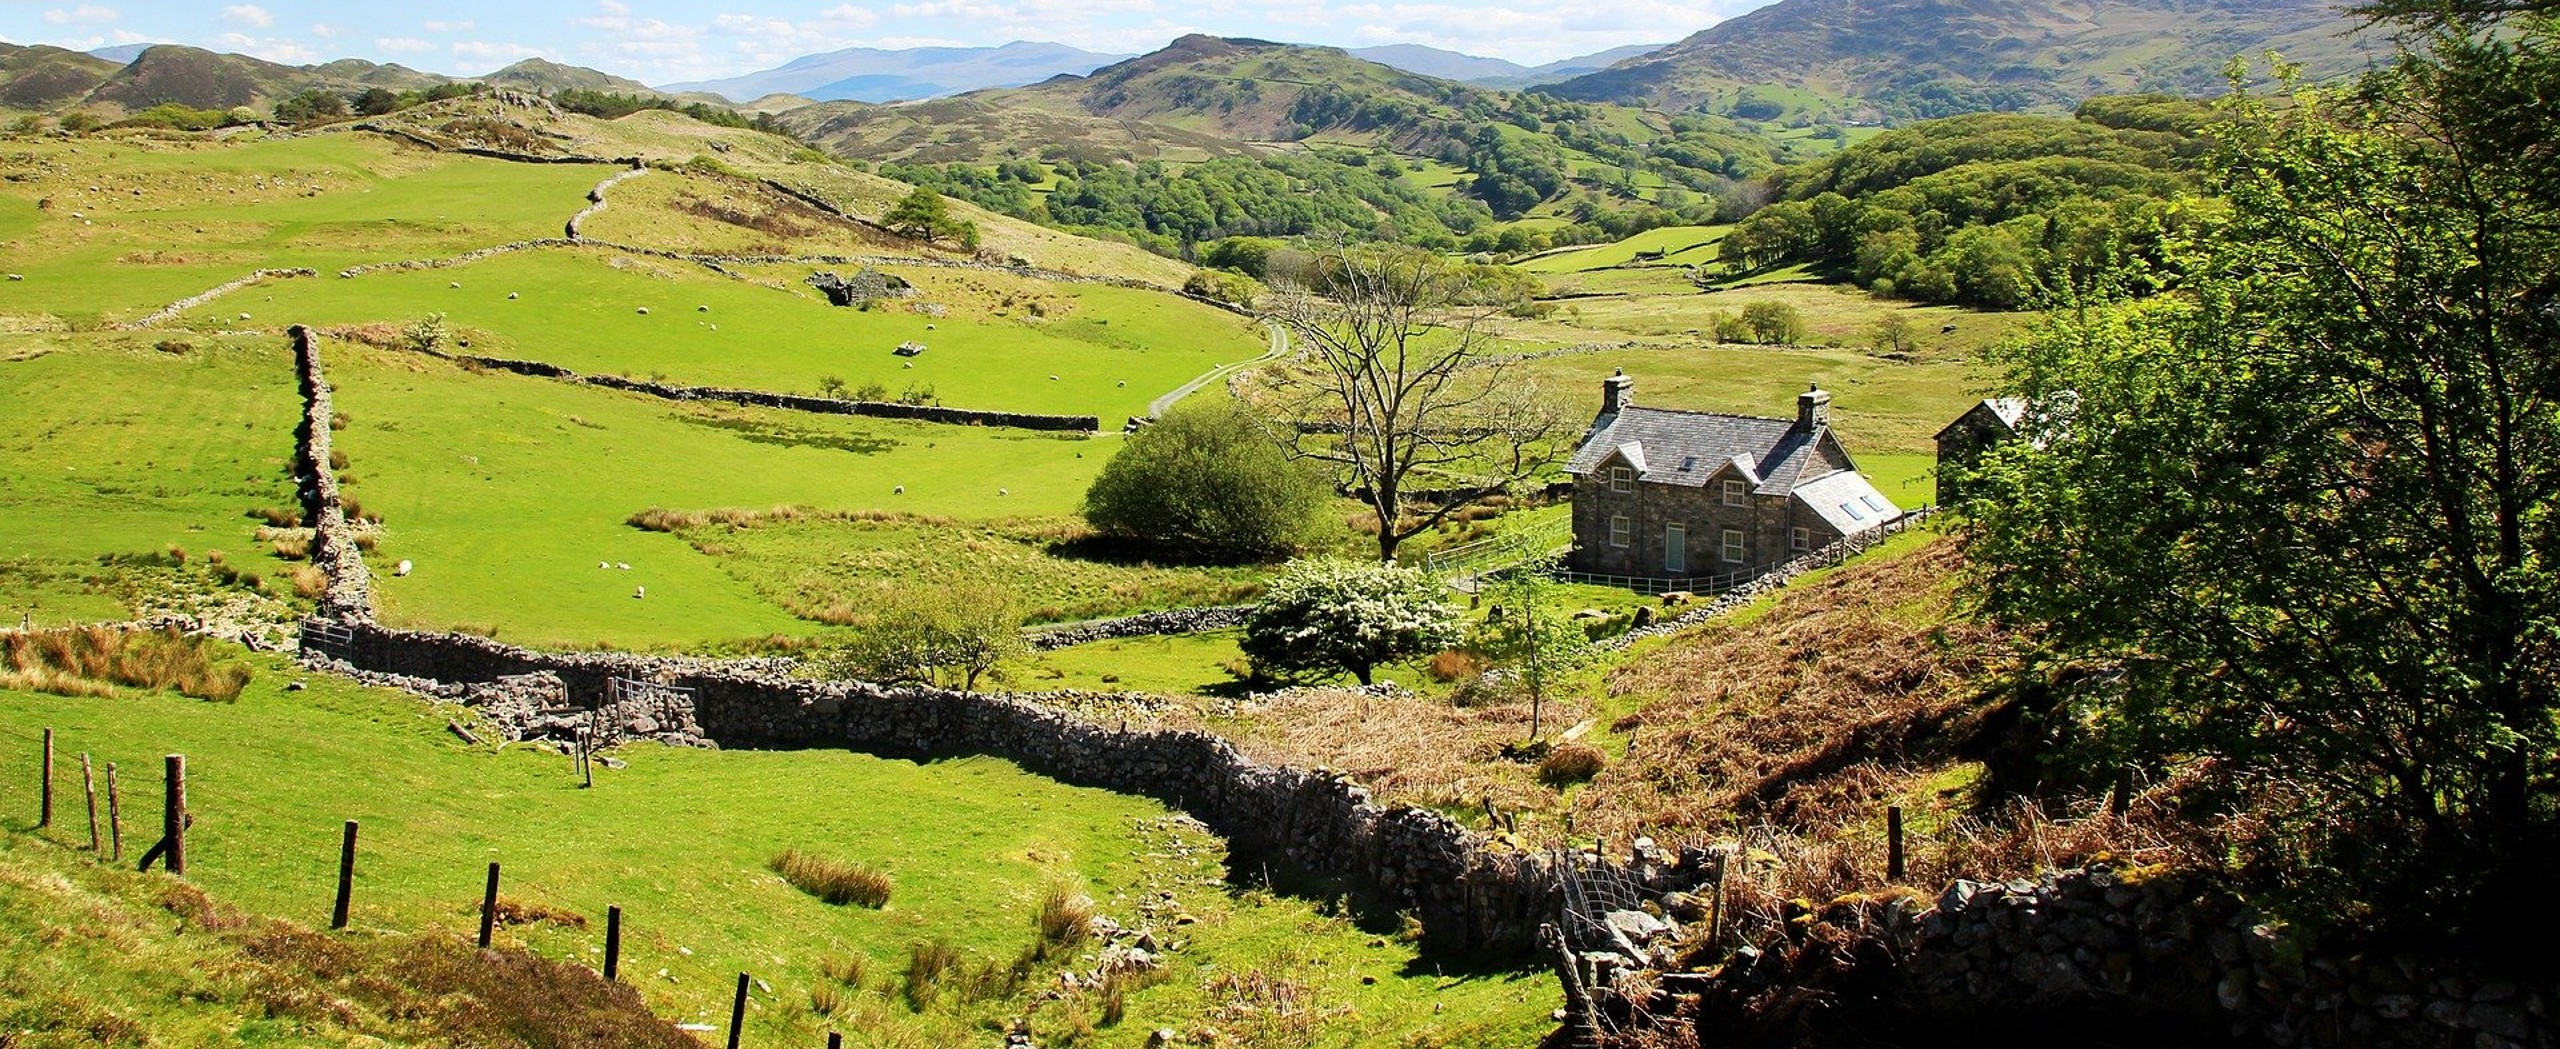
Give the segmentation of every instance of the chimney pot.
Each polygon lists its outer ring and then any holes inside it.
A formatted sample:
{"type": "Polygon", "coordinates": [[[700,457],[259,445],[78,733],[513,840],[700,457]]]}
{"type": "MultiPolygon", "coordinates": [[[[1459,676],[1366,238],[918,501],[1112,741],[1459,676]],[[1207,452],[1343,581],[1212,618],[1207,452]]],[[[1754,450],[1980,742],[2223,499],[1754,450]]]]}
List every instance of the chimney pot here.
{"type": "Polygon", "coordinates": [[[1620,369],[1603,381],[1603,399],[1601,414],[1612,414],[1631,406],[1633,380],[1620,369]]]}

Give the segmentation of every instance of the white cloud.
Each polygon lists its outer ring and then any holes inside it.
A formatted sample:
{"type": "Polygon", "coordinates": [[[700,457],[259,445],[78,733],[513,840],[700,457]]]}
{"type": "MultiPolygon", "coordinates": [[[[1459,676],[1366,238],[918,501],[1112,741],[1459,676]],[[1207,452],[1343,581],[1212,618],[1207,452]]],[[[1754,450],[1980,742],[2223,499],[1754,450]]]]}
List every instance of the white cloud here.
{"type": "Polygon", "coordinates": [[[456,41],[448,48],[455,57],[506,63],[540,55],[540,50],[509,42],[478,41],[456,41]]]}
{"type": "Polygon", "coordinates": [[[221,14],[226,20],[250,26],[262,28],[273,26],[274,21],[272,13],[262,7],[252,4],[241,4],[223,7],[221,14]]]}
{"type": "Polygon", "coordinates": [[[326,59],[316,48],[297,40],[274,37],[259,37],[237,32],[226,32],[214,38],[212,42],[215,49],[244,54],[274,62],[288,64],[307,64],[326,59]]]}
{"type": "Polygon", "coordinates": [[[449,21],[441,20],[430,20],[423,23],[421,27],[430,32],[442,33],[455,32],[467,32],[476,29],[476,22],[472,20],[449,21]]]}
{"type": "Polygon", "coordinates": [[[340,36],[346,31],[342,28],[324,23],[313,23],[308,30],[312,36],[322,39],[334,39],[340,36]]]}
{"type": "Polygon", "coordinates": [[[429,53],[437,50],[437,45],[432,41],[411,37],[391,37],[389,38],[376,38],[373,42],[374,48],[380,52],[393,55],[429,53]]]}
{"type": "Polygon", "coordinates": [[[68,9],[49,9],[42,14],[43,21],[53,25],[97,25],[118,21],[122,15],[115,9],[95,4],[84,4],[68,9]]]}

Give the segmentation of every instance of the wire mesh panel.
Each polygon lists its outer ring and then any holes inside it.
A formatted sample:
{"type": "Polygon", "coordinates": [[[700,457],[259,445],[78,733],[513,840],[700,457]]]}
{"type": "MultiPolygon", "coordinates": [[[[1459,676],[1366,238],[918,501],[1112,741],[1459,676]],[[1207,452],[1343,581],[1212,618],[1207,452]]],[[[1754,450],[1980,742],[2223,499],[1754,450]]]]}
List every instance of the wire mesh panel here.
{"type": "Polygon", "coordinates": [[[1619,911],[1641,911],[1646,894],[1635,873],[1629,868],[1586,853],[1575,852],[1559,855],[1556,860],[1563,893],[1562,932],[1576,949],[1615,950],[1619,944],[1607,925],[1607,915],[1619,911]]]}

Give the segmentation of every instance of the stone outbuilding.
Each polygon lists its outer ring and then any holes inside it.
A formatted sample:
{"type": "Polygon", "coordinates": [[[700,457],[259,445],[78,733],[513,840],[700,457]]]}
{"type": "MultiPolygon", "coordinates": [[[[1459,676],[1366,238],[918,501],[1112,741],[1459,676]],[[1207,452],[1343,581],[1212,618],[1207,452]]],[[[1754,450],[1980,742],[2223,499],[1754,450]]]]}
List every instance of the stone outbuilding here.
{"type": "Polygon", "coordinates": [[[1936,434],[1936,500],[1940,506],[1952,505],[1961,498],[1961,476],[1985,451],[2015,437],[2027,410],[2027,401],[2019,398],[1992,398],[1978,402],[1936,434]]]}
{"type": "Polygon", "coordinates": [[[1846,536],[1873,529],[1900,518],[1903,512],[1865,479],[1829,424],[1830,394],[1815,387],[1798,396],[1796,418],[1785,419],[1636,407],[1632,402],[1633,379],[1621,373],[1604,380],[1601,409],[1566,472],[1573,478],[1574,572],[1626,578],[1631,585],[1697,588],[1745,579],[1846,536]]]}

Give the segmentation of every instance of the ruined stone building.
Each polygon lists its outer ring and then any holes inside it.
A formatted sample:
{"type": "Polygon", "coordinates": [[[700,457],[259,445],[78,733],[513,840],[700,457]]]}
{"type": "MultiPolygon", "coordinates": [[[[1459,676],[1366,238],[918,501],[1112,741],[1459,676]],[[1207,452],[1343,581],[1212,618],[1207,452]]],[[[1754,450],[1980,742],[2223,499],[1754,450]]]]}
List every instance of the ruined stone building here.
{"type": "Polygon", "coordinates": [[[1633,379],[1621,373],[1604,381],[1601,409],[1566,471],[1572,478],[1574,546],[1570,566],[1576,572],[1664,582],[1756,574],[1848,535],[1878,528],[1903,513],[1863,477],[1828,422],[1830,395],[1816,387],[1799,396],[1795,419],[1784,419],[1636,407],[1632,402],[1633,379]]]}
{"type": "Polygon", "coordinates": [[[1989,449],[2014,437],[2027,409],[2027,401],[2016,398],[1994,398],[1978,402],[1936,434],[1936,500],[1942,507],[1958,502],[1962,494],[1962,475],[1989,449]]]}

